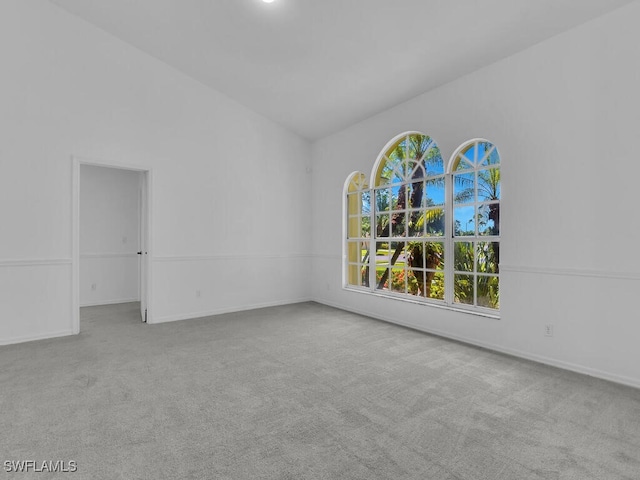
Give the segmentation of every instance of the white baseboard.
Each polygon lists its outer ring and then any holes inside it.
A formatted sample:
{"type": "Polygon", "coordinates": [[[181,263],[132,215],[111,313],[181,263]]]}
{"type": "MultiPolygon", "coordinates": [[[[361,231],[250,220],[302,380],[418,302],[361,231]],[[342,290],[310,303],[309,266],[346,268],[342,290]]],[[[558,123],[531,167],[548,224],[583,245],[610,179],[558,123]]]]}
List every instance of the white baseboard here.
{"type": "Polygon", "coordinates": [[[105,301],[101,301],[96,303],[82,303],[81,302],[80,307],[86,307],[97,306],[110,305],[124,303],[138,302],[141,300],[138,298],[130,298],[128,299],[121,299],[105,301]]]}
{"type": "Polygon", "coordinates": [[[313,299],[315,302],[343,310],[391,323],[399,325],[441,337],[480,347],[493,351],[528,360],[601,379],[636,388],[640,388],[640,379],[620,375],[552,358],[508,348],[486,342],[482,342],[462,336],[448,333],[434,329],[429,329],[416,324],[399,320],[386,316],[323,300],[313,299]]]}
{"type": "Polygon", "coordinates": [[[28,335],[17,337],[4,338],[0,338],[0,345],[8,345],[34,341],[73,335],[78,333],[72,329],[53,332],[34,335],[28,335]]]}
{"type": "Polygon", "coordinates": [[[211,316],[237,312],[277,306],[308,302],[313,300],[310,298],[304,297],[304,298],[284,300],[272,302],[259,303],[235,307],[229,307],[205,311],[200,311],[188,313],[171,315],[153,318],[147,323],[152,324],[157,324],[175,321],[188,320],[211,316]]]}

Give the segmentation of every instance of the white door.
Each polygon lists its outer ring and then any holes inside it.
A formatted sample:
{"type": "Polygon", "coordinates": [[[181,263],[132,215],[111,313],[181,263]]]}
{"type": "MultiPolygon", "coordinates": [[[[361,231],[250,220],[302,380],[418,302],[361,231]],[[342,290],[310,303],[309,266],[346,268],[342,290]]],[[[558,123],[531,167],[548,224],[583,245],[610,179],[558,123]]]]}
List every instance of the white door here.
{"type": "Polygon", "coordinates": [[[140,310],[142,323],[147,321],[148,303],[148,244],[149,240],[148,236],[149,232],[148,206],[148,172],[141,172],[140,179],[140,223],[140,245],[138,253],[139,259],[140,273],[139,277],[140,281],[140,310]]]}

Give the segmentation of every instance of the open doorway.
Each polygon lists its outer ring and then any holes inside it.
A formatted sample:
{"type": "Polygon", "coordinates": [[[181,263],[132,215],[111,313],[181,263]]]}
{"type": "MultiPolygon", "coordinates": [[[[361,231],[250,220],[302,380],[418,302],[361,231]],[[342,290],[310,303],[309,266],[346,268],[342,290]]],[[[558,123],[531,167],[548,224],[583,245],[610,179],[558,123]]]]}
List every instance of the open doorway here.
{"type": "Polygon", "coordinates": [[[151,171],[145,168],[73,158],[73,288],[73,329],[78,334],[80,330],[80,307],[135,302],[140,303],[140,322],[150,321],[150,260],[150,187],[151,171]]]}

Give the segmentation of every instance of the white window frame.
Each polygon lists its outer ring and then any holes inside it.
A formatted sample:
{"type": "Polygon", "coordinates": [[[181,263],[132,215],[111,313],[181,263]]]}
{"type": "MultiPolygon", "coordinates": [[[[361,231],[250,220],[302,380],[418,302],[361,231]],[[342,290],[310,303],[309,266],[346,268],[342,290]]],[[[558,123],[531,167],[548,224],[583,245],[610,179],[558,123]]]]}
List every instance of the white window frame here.
{"type": "MultiPolygon", "coordinates": [[[[386,155],[391,147],[403,138],[412,135],[427,135],[417,131],[409,131],[396,136],[385,145],[373,166],[369,183],[361,192],[370,192],[370,238],[361,237],[349,238],[349,208],[348,203],[349,185],[355,175],[365,175],[361,172],[352,172],[345,181],[343,193],[343,261],[342,276],[344,289],[357,292],[458,311],[494,318],[499,318],[501,310],[477,305],[476,280],[478,274],[475,260],[472,274],[474,283],[474,301],[471,305],[454,301],[454,242],[459,241],[474,242],[474,259],[476,242],[500,242],[500,235],[478,235],[477,209],[474,224],[474,236],[454,236],[454,168],[460,154],[478,143],[490,143],[499,155],[496,145],[483,138],[476,138],[466,141],[457,148],[444,166],[444,175],[445,201],[443,206],[444,218],[444,237],[406,237],[406,231],[404,237],[376,237],[376,193],[382,187],[376,184],[376,176],[382,162],[388,161],[386,155]],[[392,241],[405,242],[414,241],[418,238],[426,242],[444,242],[444,277],[445,291],[443,300],[397,292],[390,290],[377,289],[375,254],[369,256],[368,263],[369,271],[368,286],[354,284],[349,282],[349,268],[354,265],[349,257],[348,246],[351,241],[369,241],[369,252],[377,252],[376,242],[391,243],[392,241]]],[[[466,172],[474,174],[475,180],[473,201],[468,203],[475,207],[486,202],[478,202],[478,192],[477,171],[486,169],[476,161],[473,169],[466,172]]],[[[493,168],[502,168],[499,163],[493,168]]],[[[406,186],[410,182],[405,182],[400,185],[406,186]]],[[[360,264],[363,259],[359,258],[357,263],[360,264]]],[[[501,196],[496,203],[501,203],[501,196]]],[[[500,277],[499,270],[495,277],[500,277]]]]}

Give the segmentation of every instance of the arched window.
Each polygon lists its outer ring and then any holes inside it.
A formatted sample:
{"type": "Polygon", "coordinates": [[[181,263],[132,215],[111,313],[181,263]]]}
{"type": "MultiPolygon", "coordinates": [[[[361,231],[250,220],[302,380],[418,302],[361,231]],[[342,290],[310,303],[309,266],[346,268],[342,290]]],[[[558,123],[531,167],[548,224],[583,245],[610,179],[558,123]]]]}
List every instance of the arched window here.
{"type": "Polygon", "coordinates": [[[444,204],[445,200],[444,162],[437,144],[428,136],[414,131],[393,139],[381,154],[373,169],[372,176],[375,215],[373,219],[375,243],[375,276],[370,273],[370,283],[378,290],[417,297],[443,299],[444,230],[445,220],[444,204]],[[440,283],[441,288],[432,288],[434,280],[440,283]]]}
{"type": "Polygon", "coordinates": [[[379,155],[371,174],[371,189],[367,185],[366,178],[362,172],[353,172],[345,183],[345,260],[344,283],[346,287],[396,297],[473,309],[497,309],[499,305],[499,226],[500,177],[498,152],[490,142],[480,139],[467,142],[457,149],[446,168],[440,150],[433,139],[421,132],[407,132],[391,140],[379,155]]]}
{"type": "Polygon", "coordinates": [[[346,256],[347,260],[345,272],[346,284],[354,286],[368,286],[368,281],[365,272],[368,262],[370,231],[370,192],[367,185],[365,173],[353,172],[345,183],[344,190],[346,198],[345,220],[346,224],[346,256]]]}
{"type": "Polygon", "coordinates": [[[451,280],[454,294],[453,301],[457,303],[495,309],[499,308],[499,264],[500,242],[500,198],[501,194],[500,173],[500,158],[496,147],[486,140],[477,139],[467,142],[457,149],[450,161],[449,168],[452,178],[453,238],[453,254],[454,274],[451,280]]]}

